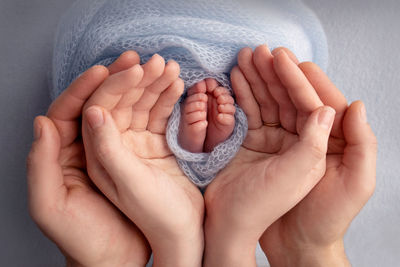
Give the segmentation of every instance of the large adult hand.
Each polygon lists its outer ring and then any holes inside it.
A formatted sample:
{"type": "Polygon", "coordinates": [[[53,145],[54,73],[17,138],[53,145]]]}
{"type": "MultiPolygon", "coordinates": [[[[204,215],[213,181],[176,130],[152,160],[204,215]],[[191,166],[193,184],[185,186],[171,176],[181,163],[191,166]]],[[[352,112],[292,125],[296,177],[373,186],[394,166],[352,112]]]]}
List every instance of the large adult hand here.
{"type": "Polygon", "coordinates": [[[165,135],[167,121],[175,105],[183,91],[183,82],[179,77],[179,65],[171,60],[166,66],[162,57],[154,55],[144,66],[137,65],[127,70],[109,77],[91,97],[84,108],[83,133],[88,169],[90,177],[103,193],[141,229],[150,243],[154,256],[154,266],[200,266],[203,252],[203,218],[204,202],[201,193],[187,178],[179,168],[175,159],[167,145],[165,135]]]}
{"type": "Polygon", "coordinates": [[[247,115],[249,127],[248,134],[240,150],[232,162],[223,170],[218,175],[205,191],[205,199],[207,214],[205,225],[205,235],[206,239],[205,260],[206,266],[255,266],[255,247],[265,229],[304,198],[325,173],[325,159],[329,135],[335,114],[332,108],[324,107],[318,96],[309,95],[308,91],[314,91],[297,67],[284,53],[275,58],[273,69],[272,62],[260,68],[262,76],[268,76],[268,83],[263,80],[253,63],[253,51],[246,47],[238,55],[238,66],[233,69],[231,75],[232,84],[238,103],[247,115]],[[283,91],[272,91],[269,82],[271,77],[277,82],[281,81],[289,86],[283,91]],[[293,104],[274,101],[274,94],[290,94],[293,98],[293,104]],[[303,108],[304,103],[309,105],[307,110],[303,108]]]}
{"type": "Polygon", "coordinates": [[[28,177],[29,209],[32,217],[44,233],[55,242],[67,258],[67,265],[74,266],[145,266],[150,256],[150,249],[143,235],[133,223],[128,219],[93,186],[87,174],[83,146],[81,141],[80,120],[83,105],[90,96],[110,74],[120,71],[139,62],[139,56],[133,52],[126,52],[107,69],[102,66],[95,66],[91,68],[73,82],[52,104],[46,117],[40,116],[35,119],[34,128],[35,140],[28,158],[28,177]]]}
{"type": "MultiPolygon", "coordinates": [[[[271,266],[349,266],[343,247],[343,236],[351,222],[365,204],[372,194],[375,186],[376,160],[376,139],[367,121],[365,107],[359,100],[348,106],[345,98],[318,66],[307,61],[298,65],[308,79],[316,92],[309,91],[310,94],[317,94],[324,104],[333,107],[336,111],[336,118],[330,136],[326,161],[327,166],[325,175],[321,180],[301,202],[267,229],[260,240],[261,245],[269,260],[271,266]]],[[[259,47],[254,54],[254,60],[260,73],[264,73],[265,65],[272,61],[272,56],[265,47],[259,47]]],[[[270,90],[283,91],[287,90],[290,94],[275,97],[276,101],[280,103],[288,103],[291,107],[295,105],[289,84],[275,83],[273,89],[269,85],[270,90]]],[[[286,50],[291,57],[294,63],[299,63],[290,51],[286,50]]],[[[312,106],[302,105],[303,110],[312,110],[312,106]]],[[[265,81],[270,85],[271,78],[265,74],[265,81]]],[[[279,58],[280,48],[273,52],[279,58]]],[[[296,111],[292,108],[292,112],[296,111]]]]}

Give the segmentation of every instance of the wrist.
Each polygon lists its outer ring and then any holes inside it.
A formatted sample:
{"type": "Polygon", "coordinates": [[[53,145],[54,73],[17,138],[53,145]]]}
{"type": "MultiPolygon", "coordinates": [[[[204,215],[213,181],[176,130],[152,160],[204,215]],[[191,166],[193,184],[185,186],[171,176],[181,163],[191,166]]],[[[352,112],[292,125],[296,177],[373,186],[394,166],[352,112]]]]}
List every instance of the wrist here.
{"type": "Polygon", "coordinates": [[[104,261],[100,263],[92,263],[94,264],[86,263],[84,264],[77,261],[67,256],[66,257],[66,267],[102,267],[102,266],[106,267],[111,266],[130,267],[145,267],[147,263],[131,262],[127,262],[123,263],[116,261],[104,261]]]}
{"type": "Polygon", "coordinates": [[[328,246],[304,245],[300,247],[288,247],[282,248],[282,247],[267,251],[264,250],[270,263],[271,267],[284,267],[297,266],[318,267],[322,266],[327,267],[344,267],[351,266],[349,262],[345,253],[343,242],[344,241],[340,240],[328,246]]]}
{"type": "Polygon", "coordinates": [[[240,231],[240,229],[234,229],[228,224],[224,225],[217,222],[213,222],[210,218],[207,218],[205,224],[205,243],[204,262],[204,266],[208,267],[219,266],[223,267],[226,266],[232,267],[239,266],[256,266],[255,253],[258,241],[257,238],[252,238],[250,234],[240,231]]]}
{"type": "Polygon", "coordinates": [[[153,266],[156,267],[160,266],[187,267],[194,267],[201,266],[204,248],[204,236],[203,231],[201,228],[198,233],[192,236],[186,236],[183,238],[175,239],[177,238],[164,238],[161,240],[155,240],[154,242],[150,242],[153,252],[153,266]]]}

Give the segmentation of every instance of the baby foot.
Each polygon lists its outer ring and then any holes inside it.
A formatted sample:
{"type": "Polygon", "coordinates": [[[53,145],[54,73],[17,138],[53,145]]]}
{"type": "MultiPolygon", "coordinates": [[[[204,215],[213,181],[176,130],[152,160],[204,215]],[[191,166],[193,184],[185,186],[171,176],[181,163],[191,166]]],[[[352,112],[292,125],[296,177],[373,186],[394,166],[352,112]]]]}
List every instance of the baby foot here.
{"type": "Polygon", "coordinates": [[[214,148],[216,146],[226,140],[232,133],[234,129],[235,124],[235,120],[234,115],[236,110],[234,106],[234,100],[227,89],[220,86],[215,79],[206,79],[207,90],[208,98],[208,107],[207,118],[208,124],[206,138],[204,145],[204,152],[211,152],[214,148]]]}
{"type": "Polygon", "coordinates": [[[208,121],[207,123],[207,105],[208,97],[206,93],[207,91],[206,82],[203,80],[192,87],[188,89],[187,96],[182,107],[182,111],[180,129],[178,139],[179,143],[181,147],[188,151],[195,153],[199,153],[203,151],[204,142],[206,137],[208,121]]]}
{"type": "Polygon", "coordinates": [[[178,138],[181,147],[193,153],[206,152],[210,152],[214,147],[228,138],[233,131],[235,122],[234,119],[235,108],[233,99],[226,88],[220,86],[215,79],[206,79],[196,84],[188,90],[188,96],[183,105],[182,111],[180,132],[178,138]]]}

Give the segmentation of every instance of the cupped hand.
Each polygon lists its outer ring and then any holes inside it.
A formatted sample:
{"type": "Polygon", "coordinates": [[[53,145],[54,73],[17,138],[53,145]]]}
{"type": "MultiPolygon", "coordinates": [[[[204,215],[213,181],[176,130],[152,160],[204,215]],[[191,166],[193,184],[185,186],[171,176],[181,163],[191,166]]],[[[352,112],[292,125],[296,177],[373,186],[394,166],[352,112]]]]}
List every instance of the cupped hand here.
{"type": "Polygon", "coordinates": [[[87,174],[84,151],[81,136],[80,121],[83,105],[94,91],[107,79],[108,75],[125,69],[139,62],[139,56],[133,52],[126,52],[110,66],[108,70],[102,66],[94,66],[79,77],[53,102],[46,117],[42,116],[37,117],[34,124],[35,140],[28,158],[28,177],[29,209],[32,217],[47,237],[55,242],[67,258],[67,265],[75,266],[145,266],[150,256],[150,248],[145,238],[138,228],[117,209],[108,199],[103,196],[91,182],[87,174]]]}
{"type": "Polygon", "coordinates": [[[332,108],[324,106],[303,74],[284,52],[273,58],[267,48],[264,58],[259,58],[263,65],[257,65],[256,56],[250,48],[245,48],[238,54],[238,66],[232,70],[231,79],[237,102],[247,115],[249,128],[247,136],[240,150],[234,159],[216,178],[208,187],[205,196],[207,215],[205,223],[206,248],[205,253],[205,262],[207,266],[255,266],[255,250],[257,242],[267,227],[292,208],[309,193],[325,173],[327,144],[335,113],[332,108]],[[224,253],[229,253],[224,259],[230,259],[222,264],[215,252],[222,247],[224,253]],[[292,101],[280,101],[283,96],[292,101]]]}
{"type": "MultiPolygon", "coordinates": [[[[336,110],[336,116],[329,140],[326,162],[326,171],[322,179],[302,201],[267,229],[260,240],[261,245],[267,256],[272,266],[349,266],[343,247],[343,236],[351,222],[372,195],[375,187],[376,163],[376,139],[367,121],[365,108],[361,101],[353,102],[349,107],[345,98],[318,66],[309,62],[298,65],[323,103],[332,107],[336,110]]],[[[272,57],[264,47],[260,47],[256,51],[254,58],[259,71],[262,72],[264,62],[272,57]]],[[[278,98],[280,102],[290,102],[293,96],[278,98]]],[[[294,63],[298,63],[293,54],[288,50],[284,49],[291,57],[294,63]]],[[[281,84],[276,90],[285,90],[285,86],[281,84]]],[[[281,49],[277,49],[274,54],[278,53],[281,49]]]]}
{"type": "Polygon", "coordinates": [[[200,266],[203,252],[203,218],[204,202],[201,193],[188,179],[179,168],[175,159],[167,145],[165,135],[167,122],[175,104],[183,92],[184,84],[179,77],[179,66],[174,60],[167,63],[158,55],[154,55],[144,66],[136,65],[124,71],[110,76],[91,97],[85,106],[82,127],[89,175],[93,181],[105,195],[139,227],[149,241],[154,254],[154,266],[200,266]]]}

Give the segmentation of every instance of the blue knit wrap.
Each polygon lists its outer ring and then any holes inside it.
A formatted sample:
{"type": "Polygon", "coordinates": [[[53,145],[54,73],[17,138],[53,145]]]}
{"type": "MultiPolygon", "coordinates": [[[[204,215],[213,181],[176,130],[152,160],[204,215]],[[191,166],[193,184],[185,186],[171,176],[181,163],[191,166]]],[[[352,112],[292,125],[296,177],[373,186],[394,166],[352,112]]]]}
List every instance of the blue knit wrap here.
{"type": "MultiPolygon", "coordinates": [[[[313,61],[326,70],[328,56],[326,39],[318,18],[299,0],[274,1],[262,0],[167,0],[81,0],[74,3],[61,20],[57,34],[54,51],[52,75],[52,97],[56,98],[75,78],[90,67],[97,64],[109,65],[126,50],[135,50],[141,57],[143,64],[156,52],[167,60],[173,59],[179,63],[181,68],[181,77],[185,83],[185,90],[204,78],[214,78],[222,85],[232,92],[228,73],[236,63],[237,54],[241,48],[248,46],[253,48],[266,42],[271,49],[280,46],[284,46],[292,50],[301,61],[313,61]]],[[[244,113],[238,106],[235,116],[236,121],[234,131],[226,141],[220,144],[210,153],[191,153],[182,149],[177,141],[180,119],[180,103],[177,103],[169,120],[167,131],[167,142],[183,171],[196,185],[203,187],[210,183],[219,171],[226,166],[238,151],[247,133],[247,121],[244,113]]]]}

